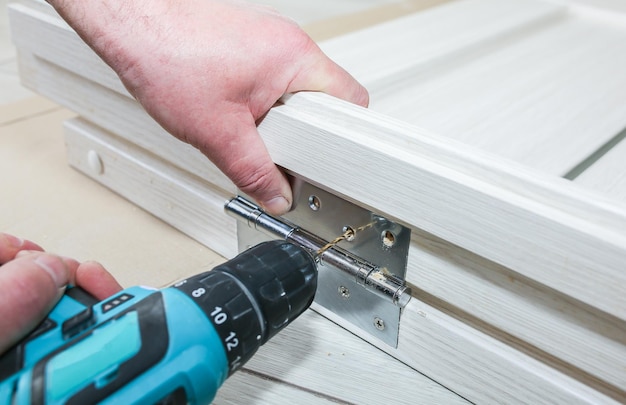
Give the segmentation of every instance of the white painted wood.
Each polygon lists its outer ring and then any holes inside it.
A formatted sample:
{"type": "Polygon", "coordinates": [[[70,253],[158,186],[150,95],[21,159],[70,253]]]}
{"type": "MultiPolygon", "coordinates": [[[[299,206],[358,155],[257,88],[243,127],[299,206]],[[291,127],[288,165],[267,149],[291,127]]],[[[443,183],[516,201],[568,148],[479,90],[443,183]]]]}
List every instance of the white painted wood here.
{"type": "Polygon", "coordinates": [[[181,170],[154,157],[133,145],[111,136],[94,126],[77,119],[66,122],[67,157],[70,164],[94,178],[106,186],[114,188],[118,193],[185,233],[224,256],[233,257],[237,252],[236,226],[234,220],[223,214],[223,205],[232,195],[194,176],[185,176],[181,170]],[[98,155],[104,169],[102,173],[93,171],[89,164],[88,157],[91,150],[98,155]],[[186,177],[184,181],[175,180],[186,177]]]}
{"type": "MultiPolygon", "coordinates": [[[[591,347],[595,350],[587,350],[588,341],[595,342],[593,333],[579,325],[571,326],[581,333],[570,335],[572,328],[563,326],[563,321],[550,307],[545,317],[542,312],[513,303],[516,294],[504,295],[497,303],[502,310],[494,314],[490,305],[483,305],[484,299],[495,296],[492,290],[486,289],[483,295],[473,296],[462,288],[461,278],[457,276],[448,278],[466,294],[453,300],[449,291],[457,291],[446,284],[446,280],[436,280],[429,288],[436,291],[442,289],[448,292],[442,297],[460,307],[464,307],[471,303],[476,304],[472,311],[481,312],[481,317],[487,317],[491,323],[509,333],[521,336],[532,344],[575,365],[591,363],[590,372],[612,382],[617,386],[622,386],[625,377],[619,372],[622,363],[614,362],[608,367],[603,364],[607,358],[624,359],[622,347],[618,345],[621,350],[612,350],[603,343],[606,338],[595,336],[599,342],[591,347]],[[558,346],[566,338],[576,343],[567,347],[558,346]],[[549,331],[550,340],[544,337],[545,331],[549,331]],[[524,317],[524,322],[520,322],[519,316],[524,317]],[[484,298],[479,305],[478,298],[484,298]],[[544,320],[537,323],[538,317],[544,320]],[[587,356],[593,360],[586,360],[587,356]]],[[[124,97],[118,100],[113,93],[105,90],[95,91],[93,83],[50,65],[47,70],[38,67],[39,76],[46,76],[41,86],[42,92],[65,102],[66,88],[72,87],[76,88],[73,98],[66,101],[73,108],[79,112],[86,113],[91,109],[88,104],[77,102],[85,99],[98,100],[98,104],[109,108],[100,108],[89,114],[98,122],[114,128],[118,133],[135,134],[142,131],[144,135],[139,137],[139,143],[143,146],[159,151],[162,156],[191,172],[199,174],[210,182],[216,182],[205,170],[206,159],[195,150],[186,146],[178,148],[168,142],[178,143],[164,132],[161,138],[165,144],[149,143],[149,136],[160,129],[142,113],[134,102],[125,103],[124,97]],[[114,106],[122,104],[122,111],[140,111],[128,115],[129,124],[117,119],[114,106]]],[[[221,215],[220,209],[216,209],[214,215],[221,215]]],[[[210,239],[204,239],[205,243],[210,243],[210,239]]],[[[426,280],[420,280],[420,286],[426,280]]],[[[167,221],[176,222],[175,218],[167,221]]],[[[490,298],[486,302],[494,300],[490,298]]]]}
{"type": "Polygon", "coordinates": [[[555,175],[563,175],[626,127],[626,35],[626,18],[604,10],[604,17],[597,13],[533,1],[472,0],[453,3],[323,43],[324,50],[366,85],[371,92],[371,109],[416,125],[434,132],[555,175]],[[367,54],[377,56],[364,61],[363,44],[367,44],[367,54]],[[606,15],[612,15],[614,21],[607,23],[606,15]]]}
{"type": "Polygon", "coordinates": [[[626,324],[616,320],[542,286],[532,283],[510,270],[497,265],[469,252],[449,244],[424,232],[414,231],[410,254],[409,278],[417,295],[446,306],[460,318],[516,348],[521,351],[532,351],[534,357],[544,359],[552,358],[555,367],[571,375],[576,375],[588,384],[602,388],[593,378],[602,380],[619,390],[626,386],[626,324]]]}
{"type": "Polygon", "coordinates": [[[522,275],[622,319],[626,318],[625,274],[620,270],[626,261],[626,212],[622,206],[564,180],[546,175],[430,134],[420,129],[324,95],[311,93],[294,95],[283,105],[275,107],[259,127],[270,152],[278,164],[364,205],[384,213],[514,270],[522,275]],[[585,280],[592,272],[596,288],[590,289],[585,280]]]}
{"type": "MultiPolygon", "coordinates": [[[[432,306],[413,298],[405,310],[401,325],[399,347],[395,350],[375,341],[371,342],[406,363],[414,365],[419,370],[423,369],[432,378],[462,395],[473,403],[540,404],[606,404],[623,403],[625,398],[623,394],[614,394],[618,401],[604,395],[509,346],[501,341],[492,338],[432,306]]],[[[335,315],[321,308],[315,308],[323,315],[333,319],[335,315]]],[[[340,323],[348,329],[352,328],[351,324],[340,323]]]]}
{"type": "Polygon", "coordinates": [[[608,194],[626,204],[626,143],[623,139],[618,145],[613,148],[597,162],[575,179],[575,182],[595,190],[608,194]]]}
{"type": "MultiPolygon", "coordinates": [[[[546,342],[559,343],[549,338],[552,332],[561,333],[556,339],[563,339],[566,333],[575,333],[572,340],[580,335],[591,340],[583,343],[604,355],[599,360],[619,364],[619,360],[612,359],[601,350],[614,350],[613,355],[623,354],[623,348],[599,348],[595,346],[603,339],[581,329],[575,320],[568,322],[541,312],[522,301],[529,298],[544,299],[540,294],[527,293],[511,303],[493,296],[494,302],[483,309],[481,300],[488,299],[496,290],[487,288],[490,282],[467,281],[471,275],[464,275],[465,267],[440,266],[427,255],[436,253],[423,248],[424,240],[418,236],[413,239],[410,257],[409,280],[417,285],[416,296],[402,314],[400,341],[397,351],[368,337],[378,347],[474,402],[539,403],[612,403],[611,399],[586,385],[590,381],[576,369],[558,371],[545,364],[546,357],[528,355],[513,346],[497,332],[492,336],[422,301],[422,285],[427,291],[432,283],[441,288],[449,287],[458,290],[450,280],[443,277],[441,285],[431,282],[423,273],[430,271],[434,273],[453,271],[451,277],[463,276],[459,281],[466,289],[477,310],[465,308],[478,318],[497,305],[510,306],[521,305],[519,313],[532,309],[528,316],[545,329],[534,337],[545,335],[546,342]],[[563,331],[558,328],[564,326],[570,326],[563,331]],[[557,322],[553,327],[549,321],[557,322]]],[[[306,330],[297,329],[280,335],[267,345],[269,349],[279,351],[307,340],[307,356],[301,359],[300,367],[294,369],[287,353],[284,362],[279,361],[275,352],[269,354],[262,351],[255,357],[264,366],[257,366],[256,360],[252,360],[249,367],[256,372],[270,372],[296,382],[308,381],[307,389],[323,392],[331,396],[352,395],[350,402],[367,403],[372,394],[359,389],[349,390],[371,375],[365,371],[379,368],[382,360],[368,351],[366,343],[346,342],[345,338],[337,337],[320,342],[310,338],[317,333],[329,333],[334,329],[322,321],[313,321],[305,318],[306,330]],[[325,388],[327,381],[312,377],[309,373],[327,367],[328,359],[324,354],[338,355],[341,351],[363,371],[349,378],[345,376],[345,370],[326,370],[333,384],[325,388]]],[[[132,153],[117,154],[115,160],[105,161],[105,167],[118,166],[127,168],[129,158],[147,167],[153,166],[148,156],[137,151],[132,153]]],[[[182,171],[178,176],[161,180],[174,182],[155,185],[160,189],[178,189],[177,182],[186,183],[192,176],[182,171]]],[[[93,137],[85,130],[73,134],[84,139],[71,142],[85,152],[94,148],[91,144],[93,137]]],[[[193,196],[196,192],[185,187],[177,194],[182,205],[194,205],[193,196]]],[[[396,373],[385,365],[390,381],[405,381],[408,377],[396,373]]],[[[321,307],[315,306],[316,310],[346,327],[345,323],[321,307]]],[[[529,289],[520,279],[518,289],[509,293],[508,299],[529,289]]],[[[523,316],[517,316],[522,328],[529,325],[523,316]]],[[[478,258],[478,264],[493,268],[493,264],[478,258]]],[[[117,180],[110,183],[116,188],[123,189],[120,183],[129,182],[117,180]]],[[[454,249],[448,244],[439,240],[440,249],[454,249]]],[[[488,268],[480,276],[493,280],[488,268]]],[[[608,392],[615,397],[623,395],[613,389],[608,392]]],[[[171,223],[171,216],[161,213],[161,217],[171,223]]],[[[101,143],[106,137],[97,136],[96,142],[101,143]]],[[[344,357],[333,357],[332,362],[338,359],[343,364],[344,357]]],[[[151,188],[141,193],[150,196],[151,188]]],[[[598,319],[597,324],[601,328],[606,326],[598,319]]],[[[74,124],[66,128],[74,133],[74,124]]],[[[610,370],[615,370],[615,364],[608,364],[610,370]]],[[[377,398],[370,403],[380,403],[381,398],[377,398]]],[[[453,297],[452,304],[461,302],[453,297]]],[[[573,315],[582,316],[572,309],[573,315]]],[[[107,183],[99,176],[97,180],[107,183]]],[[[369,387],[376,384],[362,384],[369,387]]],[[[487,316],[485,321],[493,321],[487,316]]],[[[495,324],[503,323],[496,319],[495,324]]],[[[351,331],[360,334],[358,330],[351,331]]]]}
{"type": "Polygon", "coordinates": [[[267,375],[298,386],[310,392],[317,392],[348,403],[377,405],[391,402],[401,404],[433,404],[437,403],[466,404],[465,400],[407,366],[312,311],[307,311],[289,327],[273,338],[255,354],[245,367],[253,372],[267,375]]]}
{"type": "Polygon", "coordinates": [[[308,392],[278,381],[272,380],[263,374],[261,376],[242,370],[230,377],[218,392],[216,397],[212,403],[214,405],[268,404],[283,405],[301,404],[330,405],[335,404],[339,402],[320,394],[308,392]]]}
{"type": "MultiPolygon", "coordinates": [[[[584,188],[439,136],[404,122],[339,102],[323,95],[298,94],[270,112],[260,129],[275,161],[291,171],[372,210],[397,218],[414,229],[408,276],[418,296],[403,315],[400,348],[392,354],[476,402],[601,403],[610,401],[602,393],[625,402],[626,275],[622,270],[626,257],[626,215],[623,205],[584,188]]],[[[470,79],[461,90],[472,99],[483,94],[472,86],[474,79],[487,71],[487,79],[498,78],[498,69],[486,70],[479,67],[506,66],[510,71],[517,63],[546,54],[549,42],[560,44],[576,38],[586,53],[599,49],[598,66],[582,63],[571,68],[589,82],[572,87],[575,95],[599,77],[606,98],[571,96],[571,103],[580,114],[587,114],[586,106],[600,106],[603,114],[587,115],[578,125],[604,139],[611,137],[623,118],[620,87],[622,28],[619,16],[606,26],[574,9],[534,2],[470,0],[431,10],[428,19],[415,24],[419,15],[396,22],[409,31],[384,28],[405,34],[418,27],[426,33],[417,52],[394,52],[359,65],[372,79],[374,106],[385,85],[398,90],[395,80],[369,66],[382,62],[397,68],[398,79],[416,76],[422,90],[432,84],[428,96],[438,96],[439,89],[470,79]],[[478,23],[463,19],[459,9],[476,14],[478,23]],[[468,69],[452,69],[459,61],[469,63],[468,69]],[[453,23],[457,30],[440,30],[453,23]]],[[[143,113],[96,58],[80,56],[85,46],[62,24],[46,20],[31,8],[15,8],[25,81],[35,89],[63,103],[116,134],[112,137],[84,124],[80,134],[86,143],[71,141],[84,151],[92,141],[111,151],[108,167],[120,165],[122,174],[134,166],[146,171],[142,178],[157,180],[156,190],[149,191],[132,177],[120,176],[108,185],[133,199],[136,193],[149,200],[150,191],[163,200],[175,189],[175,202],[182,210],[171,212],[151,202],[141,203],[178,227],[188,227],[199,218],[198,205],[224,191],[209,193],[197,175],[218,186],[219,190],[228,190],[229,184],[207,166],[201,155],[177,146],[143,113]],[[113,138],[117,136],[137,143],[139,148],[113,138]],[[153,153],[170,163],[164,165],[153,153]],[[179,215],[189,210],[194,216],[179,215]]],[[[449,108],[444,97],[432,107],[423,102],[424,111],[431,107],[433,118],[446,124],[446,115],[470,120],[477,112],[456,106],[449,108]]],[[[574,135],[560,142],[565,150],[571,144],[582,151],[577,161],[603,142],[574,135]]],[[[489,123],[506,126],[526,104],[546,98],[538,91],[489,123]]],[[[555,150],[535,144],[537,158],[548,162],[555,150]]],[[[558,76],[554,79],[561,84],[574,80],[569,69],[558,76]]],[[[492,100],[525,93],[517,88],[499,98],[490,93],[492,100]]],[[[542,82],[531,74],[524,81],[526,87],[542,82]]],[[[577,55],[578,46],[571,55],[561,54],[561,65],[577,55]]],[[[546,105],[557,112],[562,106],[553,99],[546,105]]],[[[207,214],[217,219],[217,199],[207,214]]],[[[572,164],[559,160],[559,174],[572,164]]],[[[487,101],[483,111],[495,110],[487,101]]],[[[564,114],[561,121],[567,123],[570,112],[564,114]]],[[[405,45],[414,40],[406,34],[405,45]]]]}
{"type": "MultiPolygon", "coordinates": [[[[69,167],[66,163],[62,122],[75,114],[42,99],[32,99],[25,103],[0,108],[0,171],[8,175],[0,177],[0,185],[3,197],[0,201],[0,229],[37,241],[47,250],[82,260],[99,259],[124,286],[138,285],[164,286],[219,265],[224,259],[214,252],[204,247],[69,167]]],[[[245,372],[234,374],[219,391],[216,403],[256,404],[288,404],[360,403],[381,404],[391,397],[398,397],[403,402],[462,404],[466,402],[454,394],[313,312],[309,311],[280,334],[280,340],[273,339],[265,345],[245,372]],[[378,374],[362,375],[364,365],[386,370],[386,374],[394,380],[394,384],[381,385],[378,374]],[[339,384],[334,381],[337,375],[344,376],[339,384]],[[328,388],[317,391],[316,387],[328,388]],[[346,389],[350,386],[361,389],[346,389]]]]}
{"type": "Polygon", "coordinates": [[[447,3],[430,9],[393,20],[370,28],[325,41],[320,45],[323,50],[366,86],[375,100],[379,94],[385,94],[405,85],[423,70],[457,58],[472,50],[484,48],[488,43],[497,42],[519,32],[526,32],[538,25],[561,17],[566,10],[562,6],[534,0],[526,1],[504,0],[466,0],[447,3]]]}
{"type": "MultiPolygon", "coordinates": [[[[372,94],[371,108],[410,123],[550,173],[564,175],[626,126],[626,93],[620,90],[626,86],[626,19],[620,24],[607,24],[604,19],[569,8],[538,1],[500,0],[468,0],[444,5],[366,30],[325,42],[321,47],[367,86],[372,94]],[[362,43],[368,44],[368,52],[362,51],[362,43]]],[[[130,98],[113,72],[48,8],[34,9],[17,4],[14,8],[14,36],[21,49],[28,49],[40,57],[130,98]]],[[[82,94],[63,94],[61,101],[99,125],[119,134],[129,134],[129,129],[110,116],[102,117],[108,108],[96,107],[84,102],[99,90],[92,84],[84,83],[77,87],[82,94]]],[[[148,138],[143,147],[154,145],[150,133],[164,133],[148,116],[140,122],[131,124],[140,134],[132,134],[137,143],[148,138]]],[[[140,115],[136,102],[123,99],[109,104],[124,103],[123,113],[128,111],[128,119],[136,121],[140,115]]],[[[109,101],[117,95],[109,93],[109,101]]]]}

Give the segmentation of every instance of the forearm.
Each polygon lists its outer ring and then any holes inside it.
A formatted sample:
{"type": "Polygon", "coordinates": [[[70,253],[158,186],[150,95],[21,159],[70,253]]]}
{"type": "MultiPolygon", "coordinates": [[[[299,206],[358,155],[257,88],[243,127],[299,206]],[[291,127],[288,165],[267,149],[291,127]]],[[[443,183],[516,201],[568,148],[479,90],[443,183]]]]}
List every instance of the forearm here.
{"type": "Polygon", "coordinates": [[[138,54],[137,50],[142,48],[144,52],[151,52],[146,47],[151,45],[145,43],[146,33],[156,39],[163,28],[158,26],[155,21],[157,16],[173,12],[179,2],[164,0],[138,0],[132,1],[114,0],[79,1],[67,0],[48,0],[58,13],[99,56],[117,72],[126,71],[132,63],[133,56],[138,54]]]}

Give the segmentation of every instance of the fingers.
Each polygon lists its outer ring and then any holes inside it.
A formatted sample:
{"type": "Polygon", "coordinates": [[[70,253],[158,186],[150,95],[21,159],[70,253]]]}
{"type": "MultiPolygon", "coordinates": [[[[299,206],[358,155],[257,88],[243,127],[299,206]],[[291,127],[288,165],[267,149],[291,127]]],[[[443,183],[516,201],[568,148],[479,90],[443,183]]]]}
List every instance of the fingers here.
{"type": "Polygon", "coordinates": [[[78,262],[53,255],[44,253],[36,253],[21,256],[7,263],[0,267],[0,354],[31,330],[43,319],[63,293],[65,287],[70,280],[70,273],[78,268],[78,262]]]}
{"type": "Polygon", "coordinates": [[[16,257],[17,253],[23,250],[40,251],[44,250],[38,245],[30,241],[26,240],[4,233],[0,233],[0,265],[8,262],[16,257]]]}
{"type": "Polygon", "coordinates": [[[112,275],[105,270],[103,266],[95,262],[86,262],[81,264],[75,260],[41,252],[39,245],[5,234],[0,234],[0,257],[6,261],[0,267],[0,353],[5,351],[34,328],[45,317],[60,298],[68,284],[79,286],[99,300],[109,297],[122,289],[112,275]]]}
{"type": "Polygon", "coordinates": [[[263,142],[257,131],[255,123],[247,110],[242,112],[234,120],[232,134],[223,134],[224,145],[210,148],[214,154],[211,158],[216,164],[235,184],[238,188],[251,197],[267,212],[273,215],[281,215],[287,212],[290,208],[293,200],[291,188],[285,174],[281,172],[271,159],[263,142]]]}
{"type": "Polygon", "coordinates": [[[122,290],[122,287],[108,271],[99,263],[90,261],[80,264],[77,268],[71,283],[84,289],[97,299],[102,300],[122,290]]]}

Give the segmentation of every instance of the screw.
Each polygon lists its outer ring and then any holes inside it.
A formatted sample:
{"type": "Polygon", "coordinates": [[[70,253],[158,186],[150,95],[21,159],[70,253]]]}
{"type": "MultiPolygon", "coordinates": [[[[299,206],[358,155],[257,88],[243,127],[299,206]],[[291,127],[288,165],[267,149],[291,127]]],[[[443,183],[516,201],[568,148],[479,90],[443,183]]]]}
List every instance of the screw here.
{"type": "Polygon", "coordinates": [[[351,226],[344,226],[342,230],[343,231],[343,235],[346,241],[350,242],[354,241],[356,232],[351,226]]]}
{"type": "Polygon", "coordinates": [[[396,241],[396,236],[390,230],[386,230],[382,232],[381,236],[383,247],[383,248],[388,249],[389,249],[394,246],[394,245],[396,241]]]}
{"type": "Polygon", "coordinates": [[[378,330],[382,331],[385,329],[385,325],[384,320],[378,317],[375,317],[374,320],[374,325],[378,330]]]}
{"type": "Polygon", "coordinates": [[[338,291],[341,296],[346,299],[350,297],[350,292],[348,288],[344,286],[340,286],[339,288],[338,286],[338,291]]]}

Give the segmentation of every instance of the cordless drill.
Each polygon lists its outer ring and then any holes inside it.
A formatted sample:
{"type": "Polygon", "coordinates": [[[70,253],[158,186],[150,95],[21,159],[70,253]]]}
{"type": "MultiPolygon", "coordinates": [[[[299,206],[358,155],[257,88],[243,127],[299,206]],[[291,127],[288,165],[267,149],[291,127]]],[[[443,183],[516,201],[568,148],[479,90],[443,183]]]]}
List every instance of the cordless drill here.
{"type": "Polygon", "coordinates": [[[281,240],[259,244],[218,267],[161,290],[139,287],[129,288],[102,302],[98,302],[79,288],[70,288],[46,319],[29,335],[0,358],[0,404],[46,404],[62,403],[83,404],[100,402],[114,404],[146,403],[169,404],[203,404],[211,402],[222,383],[254,354],[256,350],[308,308],[314,298],[317,282],[316,266],[310,254],[301,247],[281,240]]]}

